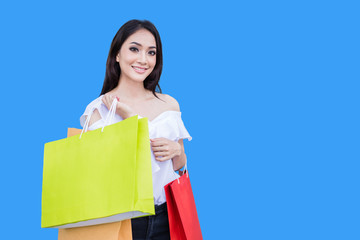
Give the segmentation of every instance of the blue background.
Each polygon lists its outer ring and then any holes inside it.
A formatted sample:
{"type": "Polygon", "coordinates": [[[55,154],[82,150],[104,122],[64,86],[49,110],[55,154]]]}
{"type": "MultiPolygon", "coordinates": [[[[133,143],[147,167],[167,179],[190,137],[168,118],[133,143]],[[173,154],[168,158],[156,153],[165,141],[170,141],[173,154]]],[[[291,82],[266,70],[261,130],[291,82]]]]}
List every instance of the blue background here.
{"type": "Polygon", "coordinates": [[[185,143],[193,189],[204,239],[360,239],[359,220],[359,41],[359,5],[354,1],[223,1],[17,1],[0,3],[1,42],[0,47],[1,111],[2,140],[1,149],[1,239],[57,239],[57,229],[40,229],[43,151],[44,143],[66,137],[66,127],[80,127],[79,118],[88,103],[100,94],[105,72],[105,64],[111,41],[120,26],[130,19],[148,19],[156,25],[162,38],[164,58],[164,66],[160,84],[164,92],[176,98],[180,104],[183,120],[193,140],[185,143]]]}

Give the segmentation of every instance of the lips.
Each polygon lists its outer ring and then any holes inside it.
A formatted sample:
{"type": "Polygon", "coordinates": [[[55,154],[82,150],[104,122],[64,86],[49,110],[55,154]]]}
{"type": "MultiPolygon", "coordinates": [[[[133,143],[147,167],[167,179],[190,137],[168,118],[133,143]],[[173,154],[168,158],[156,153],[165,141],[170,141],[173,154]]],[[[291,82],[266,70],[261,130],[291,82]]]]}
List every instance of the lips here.
{"type": "Polygon", "coordinates": [[[143,73],[148,69],[146,68],[134,66],[131,67],[138,73],[143,73]]]}

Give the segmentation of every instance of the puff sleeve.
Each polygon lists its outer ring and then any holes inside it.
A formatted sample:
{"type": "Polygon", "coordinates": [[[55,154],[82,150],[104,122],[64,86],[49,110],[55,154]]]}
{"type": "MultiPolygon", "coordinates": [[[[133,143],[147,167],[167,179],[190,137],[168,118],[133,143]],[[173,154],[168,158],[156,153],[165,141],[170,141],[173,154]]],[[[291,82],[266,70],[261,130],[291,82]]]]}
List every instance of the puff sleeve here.
{"type": "Polygon", "coordinates": [[[81,116],[80,119],[80,124],[83,128],[86,120],[86,116],[88,116],[96,109],[98,110],[101,117],[101,118],[90,126],[87,128],[90,130],[94,130],[96,129],[104,126],[105,122],[104,120],[106,115],[107,110],[102,103],[102,96],[101,96],[89,103],[84,112],[81,116]]]}
{"type": "Polygon", "coordinates": [[[192,139],[192,138],[187,130],[184,125],[184,123],[180,115],[178,115],[177,119],[176,117],[177,125],[177,134],[176,141],[180,140],[181,139],[188,139],[190,142],[192,139]]]}

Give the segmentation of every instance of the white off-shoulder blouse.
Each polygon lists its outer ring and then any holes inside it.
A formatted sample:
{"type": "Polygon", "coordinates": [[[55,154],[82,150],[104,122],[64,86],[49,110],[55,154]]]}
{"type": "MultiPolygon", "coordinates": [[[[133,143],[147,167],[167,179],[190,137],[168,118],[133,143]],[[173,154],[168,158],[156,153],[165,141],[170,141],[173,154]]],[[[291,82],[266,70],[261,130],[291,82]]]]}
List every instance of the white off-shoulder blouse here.
{"type": "MultiPolygon", "coordinates": [[[[181,112],[177,111],[165,111],[151,121],[148,121],[150,139],[157,138],[166,138],[170,140],[176,141],[187,138],[190,142],[192,138],[189,134],[185,127],[181,117],[181,112]]],[[[151,149],[151,159],[153,183],[154,202],[156,206],[166,202],[164,187],[165,185],[174,180],[179,176],[173,169],[173,164],[172,160],[162,161],[155,160],[155,155],[151,149]]],[[[86,119],[85,116],[89,115],[93,109],[98,109],[101,119],[89,126],[88,130],[93,130],[104,126],[106,117],[108,113],[108,109],[102,101],[103,94],[90,103],[83,114],[80,118],[80,123],[83,128],[86,119]]],[[[122,117],[116,114],[111,123],[112,124],[123,120],[122,117]]],[[[143,117],[138,115],[139,119],[143,117]]]]}

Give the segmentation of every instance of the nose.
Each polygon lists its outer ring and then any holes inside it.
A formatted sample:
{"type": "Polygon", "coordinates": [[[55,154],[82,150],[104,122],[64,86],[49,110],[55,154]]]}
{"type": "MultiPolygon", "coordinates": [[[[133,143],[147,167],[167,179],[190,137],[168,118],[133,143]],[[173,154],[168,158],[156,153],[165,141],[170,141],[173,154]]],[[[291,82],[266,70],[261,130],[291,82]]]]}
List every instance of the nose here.
{"type": "Polygon", "coordinates": [[[139,64],[146,65],[147,63],[147,57],[145,52],[141,52],[139,53],[138,62],[139,64]]]}

